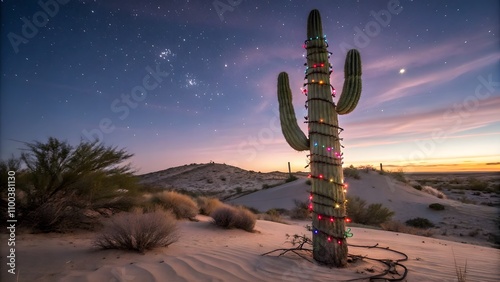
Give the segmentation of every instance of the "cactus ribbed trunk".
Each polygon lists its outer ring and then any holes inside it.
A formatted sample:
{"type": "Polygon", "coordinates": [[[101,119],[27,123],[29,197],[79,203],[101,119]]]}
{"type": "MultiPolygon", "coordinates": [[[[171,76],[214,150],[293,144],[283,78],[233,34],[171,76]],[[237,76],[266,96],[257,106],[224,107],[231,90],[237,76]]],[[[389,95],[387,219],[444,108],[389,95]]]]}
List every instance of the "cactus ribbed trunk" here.
{"type": "Polygon", "coordinates": [[[308,18],[306,47],[307,51],[307,67],[306,74],[308,117],[308,139],[298,126],[292,104],[292,97],[288,81],[288,75],[283,72],[278,76],[278,98],[280,106],[280,117],[283,133],[290,146],[296,150],[301,151],[309,149],[310,164],[312,183],[311,203],[313,216],[312,224],[313,258],[320,263],[341,267],[346,265],[348,252],[345,233],[345,189],[343,180],[342,159],[338,122],[338,114],[347,114],[355,108],[359,99],[361,91],[361,65],[359,53],[355,50],[350,50],[346,58],[344,87],[337,106],[332,99],[332,88],[330,82],[330,68],[328,46],[322,31],[322,25],[319,11],[313,9],[308,18]]]}
{"type": "Polygon", "coordinates": [[[338,116],[333,105],[330,84],[328,51],[322,32],[320,13],[312,11],[309,16],[308,38],[313,40],[307,41],[308,89],[308,113],[310,148],[310,163],[311,175],[315,176],[312,180],[313,207],[312,224],[314,230],[319,230],[317,234],[313,231],[313,256],[316,261],[329,265],[344,266],[347,262],[347,245],[344,238],[338,244],[336,238],[329,242],[327,233],[339,237],[343,237],[345,232],[345,220],[339,220],[330,221],[318,218],[318,215],[327,215],[335,217],[345,217],[344,198],[343,189],[339,189],[338,184],[343,182],[343,173],[341,161],[334,153],[340,152],[339,132],[338,128],[329,125],[338,125],[338,116]],[[325,65],[319,69],[313,66],[321,63],[325,65]],[[342,203],[339,208],[335,208],[336,203],[342,203]],[[333,183],[324,180],[333,180],[333,183]]]}

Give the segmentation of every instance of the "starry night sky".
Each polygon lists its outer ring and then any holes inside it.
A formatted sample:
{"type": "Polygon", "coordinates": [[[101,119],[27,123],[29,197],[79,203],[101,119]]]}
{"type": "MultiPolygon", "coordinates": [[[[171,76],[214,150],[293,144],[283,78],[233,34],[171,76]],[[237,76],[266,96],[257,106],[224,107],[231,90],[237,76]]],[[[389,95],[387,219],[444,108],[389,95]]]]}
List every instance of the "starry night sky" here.
{"type": "Polygon", "coordinates": [[[236,1],[168,0],[122,1],[40,0],[48,5],[45,10],[35,1],[2,0],[1,5],[1,159],[19,154],[24,142],[45,141],[50,135],[77,145],[80,140],[98,137],[107,145],[117,146],[135,154],[131,162],[140,174],[185,164],[215,161],[258,171],[285,170],[290,160],[293,170],[305,170],[307,152],[296,152],[287,145],[280,128],[276,91],[277,74],[282,71],[289,72],[297,117],[301,123],[306,112],[301,91],[304,75],[306,23],[309,10],[316,8],[320,10],[333,66],[332,83],[341,93],[345,55],[348,48],[357,48],[361,53],[363,65],[363,93],[357,108],[351,114],[340,117],[346,165],[400,165],[405,171],[500,170],[500,19],[500,5],[497,0],[473,1],[367,1],[236,1]]]}

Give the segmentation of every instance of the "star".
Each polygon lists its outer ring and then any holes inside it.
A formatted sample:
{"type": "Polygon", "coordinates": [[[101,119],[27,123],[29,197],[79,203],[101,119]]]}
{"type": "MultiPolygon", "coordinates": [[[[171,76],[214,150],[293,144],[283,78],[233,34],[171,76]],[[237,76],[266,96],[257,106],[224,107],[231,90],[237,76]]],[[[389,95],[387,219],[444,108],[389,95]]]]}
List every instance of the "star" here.
{"type": "Polygon", "coordinates": [[[401,68],[399,71],[400,74],[403,74],[407,71],[403,68],[401,68]]]}

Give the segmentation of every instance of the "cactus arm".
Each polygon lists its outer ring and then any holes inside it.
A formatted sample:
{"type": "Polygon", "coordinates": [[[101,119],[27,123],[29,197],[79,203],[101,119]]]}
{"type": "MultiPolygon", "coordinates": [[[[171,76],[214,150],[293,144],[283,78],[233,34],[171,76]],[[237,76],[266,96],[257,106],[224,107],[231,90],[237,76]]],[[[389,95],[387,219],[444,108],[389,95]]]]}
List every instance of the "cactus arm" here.
{"type": "Polygon", "coordinates": [[[347,114],[353,111],[357,105],[360,98],[362,85],[361,76],[361,61],[359,52],[354,48],[347,53],[344,68],[344,72],[345,78],[343,86],[342,93],[336,107],[336,112],[341,115],[347,114]]]}
{"type": "Polygon", "coordinates": [[[292,97],[288,76],[286,72],[281,72],[278,77],[278,97],[280,117],[281,126],[283,134],[286,140],[291,147],[298,151],[310,150],[309,141],[298,125],[292,102],[292,97]]]}

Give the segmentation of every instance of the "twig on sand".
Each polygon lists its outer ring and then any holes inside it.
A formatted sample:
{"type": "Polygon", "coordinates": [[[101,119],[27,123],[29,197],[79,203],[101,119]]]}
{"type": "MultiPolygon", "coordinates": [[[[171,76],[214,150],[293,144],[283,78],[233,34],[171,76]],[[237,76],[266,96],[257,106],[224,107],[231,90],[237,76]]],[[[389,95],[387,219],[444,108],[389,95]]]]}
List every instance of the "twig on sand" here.
{"type": "MultiPolygon", "coordinates": [[[[395,260],[391,259],[383,259],[371,258],[367,256],[354,255],[350,254],[348,256],[351,262],[365,259],[379,262],[385,265],[386,269],[380,273],[371,276],[346,280],[344,281],[352,281],[369,279],[369,281],[402,281],[407,277],[408,270],[401,262],[408,260],[408,256],[404,253],[399,251],[393,250],[388,247],[381,247],[377,244],[373,245],[355,245],[349,244],[349,247],[366,248],[370,249],[375,248],[389,251],[400,255],[403,257],[395,260]],[[403,273],[401,275],[398,271],[398,267],[403,268],[403,273]],[[400,277],[394,277],[394,275],[398,275],[400,277]],[[386,277],[390,275],[393,277],[386,277]]],[[[308,261],[309,262],[314,263],[312,260],[304,256],[301,252],[307,252],[312,253],[312,248],[305,248],[304,245],[312,245],[312,241],[305,235],[296,235],[291,236],[286,233],[287,239],[293,238],[286,241],[293,244],[296,247],[290,248],[279,248],[262,254],[262,256],[268,255],[276,252],[280,252],[278,256],[282,256],[289,252],[291,252],[308,261]]],[[[459,272],[457,268],[457,277],[459,272]]],[[[466,280],[458,280],[462,282],[466,280]]]]}

